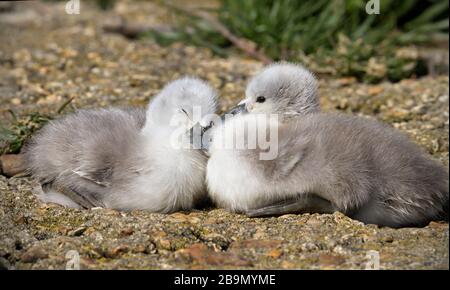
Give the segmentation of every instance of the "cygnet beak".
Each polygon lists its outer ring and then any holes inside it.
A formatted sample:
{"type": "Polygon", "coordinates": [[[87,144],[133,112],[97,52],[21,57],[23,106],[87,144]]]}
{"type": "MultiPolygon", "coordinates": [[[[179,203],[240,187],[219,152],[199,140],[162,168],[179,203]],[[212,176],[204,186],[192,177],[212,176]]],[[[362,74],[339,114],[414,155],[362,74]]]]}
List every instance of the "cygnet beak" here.
{"type": "Polygon", "coordinates": [[[245,113],[248,113],[246,106],[245,100],[241,102],[236,106],[224,114],[220,117],[220,120],[210,121],[206,123],[200,122],[201,128],[201,149],[203,149],[205,153],[208,153],[209,146],[212,140],[211,139],[212,135],[211,137],[212,132],[211,128],[225,121],[225,116],[228,115],[232,115],[232,116],[245,113]]]}
{"type": "Polygon", "coordinates": [[[214,122],[210,121],[207,125],[203,122],[197,122],[189,131],[190,141],[190,145],[191,143],[193,149],[200,149],[204,151],[207,153],[211,139],[211,130],[210,129],[214,126],[214,122]]]}
{"type": "Polygon", "coordinates": [[[243,105],[245,106],[245,113],[246,113],[250,112],[253,108],[253,103],[252,105],[249,99],[243,99],[238,105],[238,106],[243,105]]]}
{"type": "Polygon", "coordinates": [[[244,100],[236,106],[227,112],[222,116],[222,119],[224,119],[225,115],[232,115],[232,116],[243,113],[248,113],[247,106],[245,102],[244,101],[246,100],[244,100]]]}
{"type": "Polygon", "coordinates": [[[247,103],[247,99],[243,99],[242,101],[237,104],[239,105],[246,104],[247,103]]]}

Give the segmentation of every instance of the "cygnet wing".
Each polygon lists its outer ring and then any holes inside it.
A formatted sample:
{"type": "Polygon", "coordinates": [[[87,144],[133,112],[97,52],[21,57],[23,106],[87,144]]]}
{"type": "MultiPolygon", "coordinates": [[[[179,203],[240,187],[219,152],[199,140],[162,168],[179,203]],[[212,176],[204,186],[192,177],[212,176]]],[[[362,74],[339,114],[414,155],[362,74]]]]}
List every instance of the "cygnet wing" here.
{"type": "Polygon", "coordinates": [[[139,150],[137,142],[140,130],[145,122],[145,111],[140,109],[101,109],[99,110],[82,110],[51,122],[38,132],[25,149],[28,166],[33,174],[43,185],[47,185],[73,199],[84,207],[101,206],[99,201],[102,195],[107,194],[107,187],[115,183],[120,183],[130,177],[128,173],[139,158],[139,150]]]}
{"type": "Polygon", "coordinates": [[[307,213],[311,212],[318,213],[334,213],[334,208],[330,202],[315,195],[311,194],[304,194],[299,197],[283,200],[271,205],[259,208],[251,209],[245,213],[250,217],[255,217],[270,216],[286,214],[293,213],[297,214],[302,213],[307,213]]]}

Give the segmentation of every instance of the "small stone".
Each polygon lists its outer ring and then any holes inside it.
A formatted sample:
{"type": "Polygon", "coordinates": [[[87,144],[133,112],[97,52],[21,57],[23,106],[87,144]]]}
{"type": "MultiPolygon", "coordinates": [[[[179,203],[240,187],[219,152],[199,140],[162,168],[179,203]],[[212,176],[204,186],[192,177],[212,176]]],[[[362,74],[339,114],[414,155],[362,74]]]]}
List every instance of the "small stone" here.
{"type": "Polygon", "coordinates": [[[188,221],[193,224],[197,224],[197,223],[201,222],[201,220],[198,216],[198,214],[192,213],[188,215],[188,221]]]}
{"type": "Polygon", "coordinates": [[[0,174],[2,174],[8,177],[11,177],[20,173],[24,172],[26,169],[25,161],[23,155],[19,154],[6,154],[0,156],[0,174]]]}
{"type": "Polygon", "coordinates": [[[103,257],[107,256],[107,254],[104,250],[99,247],[94,247],[96,248],[92,248],[87,251],[89,256],[90,257],[95,259],[99,259],[103,257]]]}
{"type": "Polygon", "coordinates": [[[281,261],[281,268],[284,269],[291,269],[295,268],[295,264],[291,262],[287,261],[283,261],[282,263],[281,261]]]}
{"type": "Polygon", "coordinates": [[[120,245],[110,250],[106,251],[105,256],[112,259],[116,258],[123,253],[125,253],[129,251],[129,247],[126,245],[120,245]]]}
{"type": "Polygon", "coordinates": [[[255,230],[257,231],[253,234],[253,239],[264,239],[268,237],[268,235],[265,227],[263,228],[259,227],[255,230]]]}
{"type": "Polygon", "coordinates": [[[147,79],[147,76],[145,75],[131,75],[129,79],[129,83],[131,87],[138,87],[143,85],[147,79]]]}
{"type": "Polygon", "coordinates": [[[21,105],[22,101],[21,103],[21,99],[17,98],[12,98],[11,100],[11,104],[16,105],[21,105]]]}
{"type": "Polygon", "coordinates": [[[143,244],[139,244],[137,245],[132,248],[132,252],[135,253],[146,253],[147,247],[147,246],[143,244]]]}
{"type": "Polygon", "coordinates": [[[68,232],[68,235],[71,236],[80,236],[86,231],[87,227],[79,227],[73,230],[68,232]]]}
{"type": "Polygon", "coordinates": [[[300,248],[302,252],[307,252],[314,251],[319,249],[319,246],[313,243],[303,243],[305,244],[301,244],[300,248]]]}
{"type": "Polygon", "coordinates": [[[345,263],[345,258],[339,255],[321,254],[319,257],[319,262],[321,265],[328,266],[336,266],[345,263]]]}
{"type": "Polygon", "coordinates": [[[26,224],[27,222],[27,217],[25,215],[21,214],[20,214],[15,221],[18,224],[26,224]]]}
{"type": "Polygon", "coordinates": [[[347,250],[343,248],[344,247],[337,245],[339,246],[335,246],[332,251],[337,254],[342,255],[347,254],[347,250]]]}
{"type": "Polygon", "coordinates": [[[64,58],[69,58],[76,57],[78,54],[78,52],[70,48],[66,48],[68,49],[63,49],[61,53],[64,58]]]}
{"type": "Polygon", "coordinates": [[[353,84],[357,82],[357,79],[354,77],[344,77],[346,78],[341,78],[337,80],[337,83],[341,86],[347,86],[353,84]]]}
{"type": "Polygon", "coordinates": [[[38,105],[43,104],[48,105],[46,104],[51,104],[56,103],[61,101],[61,96],[53,95],[55,94],[51,94],[49,95],[48,95],[44,98],[39,99],[37,103],[38,105]]]}
{"type": "Polygon", "coordinates": [[[188,222],[189,220],[188,216],[182,213],[178,212],[171,214],[166,218],[170,221],[173,222],[188,222]]]}
{"type": "Polygon", "coordinates": [[[222,248],[224,248],[228,246],[229,242],[229,240],[225,237],[222,235],[215,233],[209,233],[211,234],[204,235],[202,238],[202,240],[207,241],[209,241],[215,244],[217,244],[222,248]]]}
{"type": "Polygon", "coordinates": [[[266,253],[266,256],[273,258],[278,258],[284,253],[280,250],[276,249],[274,249],[270,250],[270,251],[266,253]]]}
{"type": "Polygon", "coordinates": [[[198,264],[205,264],[217,266],[251,266],[251,262],[233,253],[225,252],[216,252],[209,249],[206,245],[202,244],[195,244],[191,246],[191,247],[177,251],[181,254],[188,257],[198,264]]]}
{"type": "Polygon", "coordinates": [[[157,231],[159,232],[152,233],[150,234],[152,237],[155,244],[158,249],[169,250],[171,250],[171,241],[167,238],[167,234],[166,233],[162,231],[157,231]]]}
{"type": "Polygon", "coordinates": [[[159,239],[156,243],[159,249],[160,248],[167,250],[171,250],[171,241],[167,239],[159,239]]]}
{"type": "Polygon", "coordinates": [[[323,223],[322,221],[317,219],[316,217],[311,217],[313,218],[308,219],[306,223],[306,224],[310,226],[315,227],[322,225],[323,223]]]}
{"type": "Polygon", "coordinates": [[[10,270],[12,267],[9,261],[6,259],[2,257],[0,257],[0,270],[10,270]]]}
{"type": "Polygon", "coordinates": [[[384,90],[384,88],[380,86],[371,86],[373,87],[369,87],[368,92],[369,95],[374,96],[379,94],[383,92],[384,90]]]}
{"type": "Polygon", "coordinates": [[[132,235],[134,233],[134,229],[132,228],[126,228],[121,230],[119,235],[121,236],[119,237],[124,237],[132,235]]]}
{"type": "Polygon", "coordinates": [[[48,257],[48,255],[47,253],[42,247],[38,246],[34,246],[30,248],[27,251],[21,255],[21,261],[27,263],[33,263],[40,259],[44,259],[48,257]]]}
{"type": "Polygon", "coordinates": [[[382,238],[381,237],[381,241],[387,243],[392,243],[394,240],[395,239],[391,236],[386,236],[382,238]]]}

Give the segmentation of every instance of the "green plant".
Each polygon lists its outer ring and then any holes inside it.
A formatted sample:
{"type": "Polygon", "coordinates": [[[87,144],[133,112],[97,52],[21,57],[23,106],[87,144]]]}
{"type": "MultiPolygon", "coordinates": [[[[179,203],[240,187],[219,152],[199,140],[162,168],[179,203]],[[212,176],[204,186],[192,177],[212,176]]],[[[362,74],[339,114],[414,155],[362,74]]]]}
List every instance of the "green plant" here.
{"type": "Polygon", "coordinates": [[[96,3],[99,8],[103,10],[108,10],[113,8],[115,4],[115,0],[96,0],[96,3]]]}
{"type": "MultiPolygon", "coordinates": [[[[404,62],[391,59],[388,55],[395,55],[395,48],[412,44],[428,42],[436,38],[448,39],[448,1],[416,0],[395,1],[391,0],[381,0],[380,14],[368,15],[365,10],[366,0],[258,0],[219,0],[219,8],[210,11],[233,35],[249,40],[257,45],[266,55],[275,60],[283,60],[300,61],[302,55],[341,57],[341,66],[336,70],[338,74],[354,75],[362,79],[373,80],[378,78],[364,77],[369,59],[378,58],[385,62],[388,70],[385,77],[396,79],[414,74],[414,69],[397,69],[408,67],[404,62]],[[343,46],[343,38],[347,39],[346,53],[339,51],[343,46]]],[[[226,55],[232,43],[203,19],[197,15],[187,13],[183,10],[174,9],[181,16],[177,29],[169,33],[150,32],[146,35],[165,45],[177,41],[208,47],[218,54],[226,55]]],[[[173,4],[162,1],[163,4],[173,9],[173,4]]]]}
{"type": "Polygon", "coordinates": [[[308,55],[300,54],[298,60],[317,72],[340,76],[353,76],[362,81],[372,83],[376,83],[382,80],[387,79],[395,82],[413,75],[424,75],[426,71],[417,50],[414,46],[399,47],[385,43],[381,43],[377,46],[365,43],[362,39],[358,39],[354,42],[344,35],[340,33],[337,44],[334,50],[319,49],[313,54],[308,55]]]}
{"type": "Polygon", "coordinates": [[[339,35],[343,34],[353,41],[361,39],[368,44],[374,44],[388,40],[394,43],[404,44],[414,42],[427,41],[430,37],[430,33],[442,34],[448,31],[448,1],[434,1],[412,0],[401,1],[387,0],[381,1],[380,15],[368,15],[365,10],[366,1],[358,0],[305,0],[301,1],[291,0],[249,0],[243,1],[221,0],[222,5],[217,12],[219,18],[231,31],[237,35],[251,40],[258,44],[267,54],[276,59],[295,56],[295,51],[301,50],[308,54],[314,52],[319,48],[335,48],[339,35]],[[416,11],[423,7],[424,11],[416,11]],[[424,8],[423,3],[427,3],[424,8]]]}
{"type": "MultiPolygon", "coordinates": [[[[12,110],[8,110],[12,118],[12,124],[7,128],[0,123],[0,154],[15,154],[19,153],[22,147],[29,138],[39,129],[49,121],[53,119],[53,117],[48,115],[42,114],[38,112],[32,112],[20,117],[18,117],[12,110]]],[[[74,99],[70,99],[62,104],[57,111],[55,115],[60,115],[70,103],[74,99]]]]}

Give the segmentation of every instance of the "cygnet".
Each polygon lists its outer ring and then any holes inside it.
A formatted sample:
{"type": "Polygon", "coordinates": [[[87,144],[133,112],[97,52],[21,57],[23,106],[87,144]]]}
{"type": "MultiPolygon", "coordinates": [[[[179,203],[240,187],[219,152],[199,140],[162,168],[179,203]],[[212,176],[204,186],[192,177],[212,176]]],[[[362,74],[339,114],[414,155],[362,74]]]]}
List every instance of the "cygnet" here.
{"type": "Polygon", "coordinates": [[[199,119],[216,111],[216,91],[203,81],[195,78],[186,77],[167,84],[149,105],[147,111],[139,109],[117,109],[81,110],[75,113],[50,122],[39,131],[25,147],[25,155],[29,169],[42,185],[42,189],[38,191],[38,198],[45,202],[52,202],[71,207],[82,208],[103,207],[124,210],[139,209],[162,213],[191,209],[206,196],[205,177],[207,158],[202,151],[192,146],[192,140],[202,133],[192,129],[200,122],[194,117],[196,110],[200,113],[199,119]]]}
{"type": "MultiPolygon", "coordinates": [[[[238,114],[221,125],[212,128],[207,175],[208,190],[213,201],[219,206],[235,212],[243,212],[250,216],[260,216],[310,212],[329,213],[340,211],[362,222],[394,227],[426,225],[430,220],[448,219],[449,176],[446,168],[432,159],[405,136],[388,126],[365,118],[337,114],[314,112],[300,114],[299,106],[291,105],[302,103],[300,107],[313,108],[317,105],[308,103],[317,99],[307,97],[313,94],[314,87],[293,89],[284,78],[265,76],[273,68],[269,67],[249,83],[245,99],[242,104],[250,114],[238,114]],[[269,138],[274,138],[277,153],[273,159],[261,157],[274,148],[264,148],[258,143],[255,149],[250,149],[251,135],[259,140],[260,135],[266,136],[269,131],[269,138]],[[223,146],[231,138],[244,141],[243,149],[223,146]],[[273,112],[279,115],[278,119],[270,117],[273,112]],[[263,114],[258,119],[255,113],[263,114]],[[284,118],[294,114],[295,118],[284,118]],[[241,131],[235,128],[248,128],[241,131]],[[252,134],[250,128],[256,128],[252,134]]],[[[308,84],[303,80],[299,80],[294,84],[308,84]]]]}

